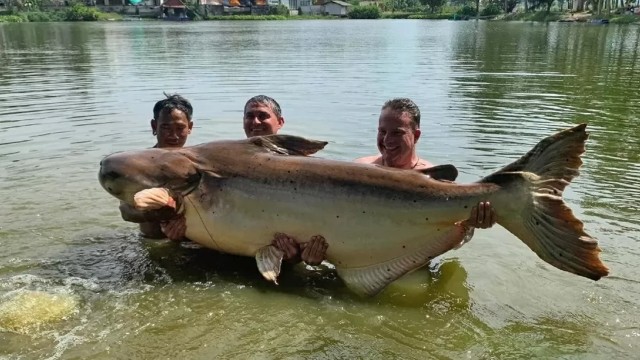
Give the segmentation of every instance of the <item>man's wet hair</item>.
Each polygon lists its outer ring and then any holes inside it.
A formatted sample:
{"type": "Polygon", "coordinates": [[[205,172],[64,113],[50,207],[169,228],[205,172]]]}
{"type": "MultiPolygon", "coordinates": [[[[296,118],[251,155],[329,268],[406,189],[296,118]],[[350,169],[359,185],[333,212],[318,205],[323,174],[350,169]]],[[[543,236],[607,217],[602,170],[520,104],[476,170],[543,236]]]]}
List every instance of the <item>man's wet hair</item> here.
{"type": "Polygon", "coordinates": [[[414,128],[420,128],[420,111],[418,107],[411,99],[405,98],[395,98],[385,102],[381,110],[389,109],[400,112],[405,112],[409,114],[414,128]]]}
{"type": "Polygon", "coordinates": [[[245,104],[243,113],[246,113],[247,107],[252,104],[260,104],[268,106],[274,113],[278,118],[282,117],[282,113],[281,108],[277,101],[269,96],[263,95],[258,95],[249,99],[245,104]]]}
{"type": "Polygon", "coordinates": [[[172,94],[162,93],[165,95],[165,99],[163,99],[157,102],[156,103],[153,109],[154,119],[158,120],[160,113],[166,111],[170,112],[176,109],[182,111],[186,115],[188,120],[192,122],[193,109],[191,103],[187,99],[182,96],[178,94],[172,94]]]}

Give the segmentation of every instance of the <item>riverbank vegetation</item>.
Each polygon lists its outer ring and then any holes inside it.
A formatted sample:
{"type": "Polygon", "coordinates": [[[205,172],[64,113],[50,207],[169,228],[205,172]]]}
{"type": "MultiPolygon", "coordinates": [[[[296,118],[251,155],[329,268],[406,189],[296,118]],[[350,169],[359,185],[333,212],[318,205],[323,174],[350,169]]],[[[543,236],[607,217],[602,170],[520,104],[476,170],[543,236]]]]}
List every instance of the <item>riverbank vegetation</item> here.
{"type": "Polygon", "coordinates": [[[25,22],[47,22],[70,21],[95,21],[118,20],[122,20],[122,15],[114,13],[106,13],[100,11],[94,7],[90,7],[80,4],[75,4],[64,9],[46,10],[45,8],[29,3],[29,6],[20,7],[6,11],[4,14],[0,14],[0,23],[5,22],[12,22],[16,23],[25,22]]]}
{"type": "MultiPolygon", "coordinates": [[[[190,17],[195,20],[296,20],[319,19],[446,19],[455,20],[488,19],[495,20],[549,22],[555,21],[574,22],[606,22],[623,24],[640,22],[640,6],[633,6],[640,0],[389,0],[369,1],[349,0],[350,7],[347,17],[340,17],[318,14],[305,12],[305,9],[290,9],[283,5],[273,6],[264,15],[252,14],[207,15],[194,0],[187,1],[190,17]]],[[[4,13],[0,13],[0,22],[92,21],[123,20],[123,14],[102,12],[98,8],[77,2],[65,7],[52,7],[49,0],[29,0],[29,2],[14,0],[8,0],[12,5],[4,13]]],[[[324,0],[314,0],[314,4],[319,4],[324,0]]]]}

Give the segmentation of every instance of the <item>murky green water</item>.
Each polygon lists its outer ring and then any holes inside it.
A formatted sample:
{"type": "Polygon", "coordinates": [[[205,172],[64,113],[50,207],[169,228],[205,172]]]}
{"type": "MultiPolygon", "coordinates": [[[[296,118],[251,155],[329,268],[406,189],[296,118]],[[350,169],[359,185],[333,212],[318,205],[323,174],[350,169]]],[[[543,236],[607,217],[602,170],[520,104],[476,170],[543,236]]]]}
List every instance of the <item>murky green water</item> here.
{"type": "Polygon", "coordinates": [[[640,129],[640,26],[406,21],[314,21],[169,24],[152,22],[90,24],[10,24],[0,26],[0,343],[0,358],[198,358],[370,358],[635,358],[640,350],[640,270],[640,207],[638,203],[640,129]],[[591,132],[583,170],[564,196],[592,235],[599,239],[612,275],[596,283],[552,268],[500,226],[478,232],[470,244],[444,255],[430,271],[419,271],[371,300],[353,297],[332,272],[294,268],[284,274],[278,287],[262,281],[252,260],[221,255],[193,246],[141,240],[133,226],[120,220],[116,201],[100,188],[96,177],[99,159],[111,152],[154,145],[148,123],[153,104],[165,92],[181,92],[194,103],[196,128],[188,143],[244,136],[241,126],[242,106],[248,97],[263,93],[275,97],[283,107],[287,132],[331,141],[323,156],[346,160],[374,153],[378,109],[386,99],[403,95],[415,99],[423,113],[420,153],[432,162],[457,164],[461,181],[471,182],[520,156],[545,135],[580,122],[588,122],[591,132]]]}

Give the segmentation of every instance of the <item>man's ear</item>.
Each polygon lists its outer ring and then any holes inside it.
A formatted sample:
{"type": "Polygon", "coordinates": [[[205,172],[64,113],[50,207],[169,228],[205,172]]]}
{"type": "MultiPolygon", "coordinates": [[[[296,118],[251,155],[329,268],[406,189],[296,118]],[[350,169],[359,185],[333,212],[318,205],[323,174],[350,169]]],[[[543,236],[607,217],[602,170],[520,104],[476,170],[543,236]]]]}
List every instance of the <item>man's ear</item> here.
{"type": "Polygon", "coordinates": [[[156,119],[152,119],[150,122],[150,123],[152,129],[153,134],[154,132],[154,136],[157,132],[157,121],[156,119]]]}
{"type": "Polygon", "coordinates": [[[419,128],[414,130],[414,145],[418,141],[421,135],[421,130],[419,128]]]}
{"type": "Polygon", "coordinates": [[[191,132],[193,125],[193,121],[189,121],[188,125],[189,133],[191,132]]]}
{"type": "Polygon", "coordinates": [[[284,117],[279,117],[278,120],[279,126],[282,127],[284,125],[285,121],[284,117]]]}

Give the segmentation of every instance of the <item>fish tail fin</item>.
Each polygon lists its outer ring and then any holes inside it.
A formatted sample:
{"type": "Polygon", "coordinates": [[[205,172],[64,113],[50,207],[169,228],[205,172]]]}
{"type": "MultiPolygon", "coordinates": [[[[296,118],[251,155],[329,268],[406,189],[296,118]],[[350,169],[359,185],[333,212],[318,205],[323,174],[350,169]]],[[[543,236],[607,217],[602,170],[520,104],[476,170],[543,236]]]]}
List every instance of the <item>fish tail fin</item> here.
{"type": "Polygon", "coordinates": [[[535,147],[520,159],[495,173],[484,178],[479,182],[496,184],[505,189],[508,196],[495,206],[497,213],[497,222],[519,238],[543,260],[559,269],[595,280],[608,275],[609,269],[600,261],[598,242],[584,231],[583,223],[574,216],[571,210],[562,199],[563,190],[579,173],[579,168],[582,164],[581,155],[585,150],[585,143],[588,137],[585,123],[548,137],[539,142],[535,147]],[[510,216],[500,216],[507,211],[510,216]]]}

